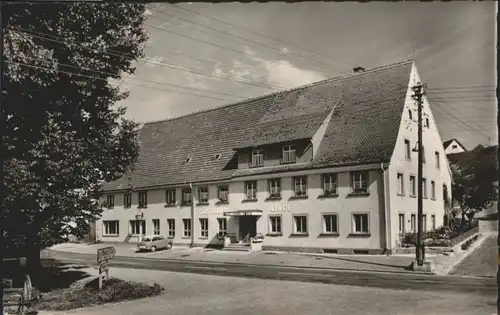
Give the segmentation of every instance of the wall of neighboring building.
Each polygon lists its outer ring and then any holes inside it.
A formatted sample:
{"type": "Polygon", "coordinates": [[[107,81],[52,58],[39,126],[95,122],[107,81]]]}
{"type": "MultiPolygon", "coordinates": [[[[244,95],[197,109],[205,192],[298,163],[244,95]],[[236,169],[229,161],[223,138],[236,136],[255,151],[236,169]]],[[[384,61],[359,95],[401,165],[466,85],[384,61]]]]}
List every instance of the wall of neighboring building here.
{"type": "Polygon", "coordinates": [[[461,145],[454,140],[448,145],[449,146],[445,149],[445,153],[446,155],[448,154],[461,153],[465,151],[461,145]]]}
{"type": "MultiPolygon", "coordinates": [[[[262,210],[262,215],[257,221],[257,233],[269,234],[270,222],[270,215],[280,215],[282,222],[282,236],[266,236],[263,245],[266,249],[312,251],[320,251],[325,248],[348,252],[353,249],[368,250],[379,253],[385,243],[385,235],[382,176],[380,170],[372,167],[369,173],[369,194],[360,196],[349,196],[351,189],[350,173],[343,171],[338,174],[338,195],[325,198],[320,197],[323,191],[322,176],[318,170],[299,175],[307,175],[308,197],[304,199],[293,199],[292,174],[278,174],[247,178],[257,181],[257,200],[253,202],[242,202],[246,199],[244,179],[240,179],[229,184],[229,203],[221,205],[217,204],[217,184],[209,185],[209,205],[199,206],[195,203],[193,229],[195,245],[202,246],[209,244],[222,244],[217,236],[218,230],[217,218],[223,218],[225,211],[242,210],[262,210]],[[367,235],[353,235],[353,217],[354,213],[367,213],[369,222],[367,235]],[[281,178],[282,196],[281,200],[266,201],[268,194],[268,178],[281,178]],[[338,228],[338,235],[321,235],[324,230],[323,214],[337,214],[338,228]],[[307,225],[308,235],[293,236],[293,214],[303,214],[307,216],[307,225]],[[208,238],[200,238],[200,218],[208,218],[208,238]]],[[[183,237],[182,219],[191,218],[191,207],[165,206],[165,189],[148,190],[148,205],[146,209],[138,209],[138,192],[132,193],[132,207],[128,209],[123,208],[123,192],[114,194],[115,204],[113,209],[104,210],[102,217],[97,223],[97,238],[104,242],[137,242],[137,236],[130,236],[129,221],[134,220],[139,210],[143,213],[146,224],[146,234],[153,234],[153,219],[160,219],[160,235],[168,237],[167,219],[175,219],[176,229],[173,245],[191,245],[191,238],[183,237]],[[119,235],[104,235],[103,221],[119,220],[119,235]]],[[[238,217],[227,217],[228,221],[228,233],[238,233],[238,217]]],[[[181,201],[181,188],[176,188],[176,200],[181,201]]]]}
{"type": "Polygon", "coordinates": [[[497,219],[493,219],[489,218],[491,219],[479,219],[478,221],[479,233],[498,233],[498,221],[497,219]]]}
{"type": "MultiPolygon", "coordinates": [[[[410,80],[405,107],[394,152],[389,166],[391,223],[391,246],[396,246],[400,240],[399,225],[400,214],[404,215],[404,233],[411,232],[411,214],[417,214],[418,172],[418,153],[413,151],[417,144],[417,107],[411,95],[415,92],[410,88],[420,81],[418,73],[414,66],[410,80]],[[403,174],[403,192],[398,194],[398,173],[403,174]],[[410,195],[410,175],[415,177],[415,196],[410,195]],[[405,140],[410,142],[410,159],[407,158],[405,140]],[[410,120],[409,109],[412,113],[410,120]]],[[[423,140],[425,159],[423,166],[423,176],[426,180],[427,196],[423,201],[423,213],[427,216],[424,224],[428,230],[432,230],[432,216],[435,215],[435,227],[437,228],[443,225],[444,213],[443,186],[444,184],[451,198],[451,174],[441,138],[427,99],[424,96],[423,109],[423,140]],[[432,180],[435,184],[435,198],[432,198],[432,180]],[[439,168],[436,161],[436,151],[439,155],[439,168]],[[427,127],[425,118],[429,119],[429,127],[427,127]]],[[[417,224],[415,219],[415,229],[417,224]]]]}

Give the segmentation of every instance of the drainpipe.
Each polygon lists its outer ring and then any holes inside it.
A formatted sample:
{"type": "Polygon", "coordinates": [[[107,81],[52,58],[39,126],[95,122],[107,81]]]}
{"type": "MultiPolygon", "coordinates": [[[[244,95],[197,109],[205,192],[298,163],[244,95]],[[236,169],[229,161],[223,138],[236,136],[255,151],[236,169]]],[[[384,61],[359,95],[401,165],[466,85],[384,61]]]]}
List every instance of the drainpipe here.
{"type": "Polygon", "coordinates": [[[391,241],[391,227],[390,229],[391,223],[390,210],[388,206],[387,207],[388,201],[388,193],[387,184],[386,173],[387,169],[384,169],[384,163],[381,163],[381,168],[383,176],[384,201],[385,223],[386,248],[385,249],[386,251],[390,249],[391,241]]]}
{"type": "Polygon", "coordinates": [[[195,221],[195,194],[194,189],[192,181],[189,185],[191,192],[192,201],[191,208],[191,242],[190,247],[193,248],[195,244],[195,240],[194,235],[195,235],[194,231],[195,221]]]}

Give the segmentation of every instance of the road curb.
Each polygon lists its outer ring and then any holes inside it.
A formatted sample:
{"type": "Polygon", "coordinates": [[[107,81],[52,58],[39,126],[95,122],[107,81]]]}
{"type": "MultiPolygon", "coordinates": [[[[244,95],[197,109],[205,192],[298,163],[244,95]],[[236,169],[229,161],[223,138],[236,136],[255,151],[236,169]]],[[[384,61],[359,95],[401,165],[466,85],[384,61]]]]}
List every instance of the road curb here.
{"type": "MultiPolygon", "coordinates": [[[[263,264],[241,263],[224,261],[220,262],[203,260],[191,260],[171,258],[142,257],[137,257],[124,255],[117,255],[114,257],[119,257],[140,260],[151,260],[167,262],[185,262],[205,264],[216,265],[227,265],[247,267],[264,267],[279,268],[284,267],[296,269],[313,270],[338,271],[358,273],[392,274],[415,275],[435,275],[435,273],[429,272],[401,271],[382,271],[370,269],[346,269],[326,267],[302,266],[298,265],[274,264],[263,264]]],[[[94,256],[93,254],[83,253],[77,253],[59,250],[54,250],[48,249],[46,251],[78,254],[79,255],[94,256]]]]}

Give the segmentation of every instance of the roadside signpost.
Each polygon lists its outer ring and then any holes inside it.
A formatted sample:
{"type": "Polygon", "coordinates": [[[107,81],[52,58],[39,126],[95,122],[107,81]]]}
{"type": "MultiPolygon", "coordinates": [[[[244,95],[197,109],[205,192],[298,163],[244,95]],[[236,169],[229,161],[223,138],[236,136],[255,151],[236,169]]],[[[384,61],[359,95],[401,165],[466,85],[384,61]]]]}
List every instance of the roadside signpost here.
{"type": "Polygon", "coordinates": [[[99,289],[102,289],[103,283],[105,281],[109,280],[109,273],[108,260],[109,260],[113,259],[116,253],[116,251],[114,247],[104,247],[106,248],[102,248],[98,249],[97,254],[97,261],[99,265],[99,289]]]}

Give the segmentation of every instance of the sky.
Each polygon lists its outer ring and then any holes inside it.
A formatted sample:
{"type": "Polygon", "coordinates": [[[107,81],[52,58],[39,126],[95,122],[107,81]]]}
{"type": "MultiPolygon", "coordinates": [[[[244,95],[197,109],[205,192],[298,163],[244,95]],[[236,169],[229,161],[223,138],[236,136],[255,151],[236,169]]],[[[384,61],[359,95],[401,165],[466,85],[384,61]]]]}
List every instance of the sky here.
{"type": "Polygon", "coordinates": [[[212,3],[148,4],[146,28],[150,36],[145,48],[145,58],[137,62],[135,75],[123,79],[121,87],[130,92],[130,97],[118,104],[127,108],[127,117],[142,123],[175,117],[197,111],[224,105],[321,80],[351,73],[353,68],[359,66],[368,69],[414,58],[422,80],[427,83],[427,95],[443,141],[456,137],[468,150],[479,144],[493,145],[498,143],[496,116],[497,106],[495,98],[496,76],[496,2],[416,2],[330,3],[326,2],[282,3],[212,3]]]}

